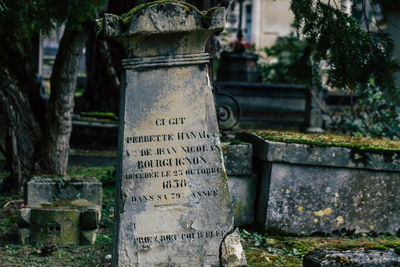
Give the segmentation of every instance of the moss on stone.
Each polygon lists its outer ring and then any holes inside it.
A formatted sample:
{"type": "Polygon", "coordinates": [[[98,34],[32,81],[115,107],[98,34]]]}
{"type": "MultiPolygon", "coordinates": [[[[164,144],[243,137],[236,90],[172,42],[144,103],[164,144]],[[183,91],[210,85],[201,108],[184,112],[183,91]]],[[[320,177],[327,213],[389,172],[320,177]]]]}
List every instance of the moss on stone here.
{"type": "MultiPolygon", "coordinates": [[[[164,3],[170,3],[183,6],[189,11],[193,10],[194,11],[200,15],[201,15],[202,19],[202,26],[206,28],[210,27],[213,12],[218,8],[216,7],[212,8],[206,11],[201,11],[196,7],[195,6],[188,3],[179,1],[171,0],[159,0],[155,1],[141,4],[133,8],[120,16],[116,16],[120,19],[121,24],[126,26],[129,25],[134,15],[144,8],[157,4],[164,3]]],[[[97,34],[98,34],[102,31],[103,27],[103,21],[104,20],[101,19],[97,20],[97,34]]]]}
{"type": "Polygon", "coordinates": [[[53,208],[62,209],[70,209],[68,208],[77,209],[84,209],[93,208],[97,206],[93,203],[85,199],[61,199],[56,201],[47,203],[42,203],[39,208],[48,209],[55,209],[53,208]]]}
{"type": "Polygon", "coordinates": [[[242,132],[252,133],[257,135],[262,138],[266,140],[276,141],[288,143],[296,143],[312,145],[325,146],[332,146],[339,147],[352,148],[365,151],[379,151],[396,152],[400,152],[400,141],[392,141],[385,139],[354,137],[331,134],[309,134],[297,132],[289,131],[263,130],[246,130],[242,132]]]}
{"type": "Polygon", "coordinates": [[[242,207],[242,202],[240,201],[236,201],[232,204],[234,204],[233,207],[234,218],[237,218],[239,215],[241,211],[242,207]]]}
{"type": "Polygon", "coordinates": [[[196,7],[195,6],[185,2],[170,0],[159,0],[155,1],[141,4],[133,8],[120,16],[122,23],[126,25],[130,23],[132,18],[136,13],[145,8],[155,4],[166,3],[170,3],[183,6],[189,11],[193,10],[197,13],[202,16],[203,20],[203,26],[207,27],[210,25],[211,19],[211,15],[217,8],[215,7],[210,9],[206,11],[201,11],[196,7]]]}

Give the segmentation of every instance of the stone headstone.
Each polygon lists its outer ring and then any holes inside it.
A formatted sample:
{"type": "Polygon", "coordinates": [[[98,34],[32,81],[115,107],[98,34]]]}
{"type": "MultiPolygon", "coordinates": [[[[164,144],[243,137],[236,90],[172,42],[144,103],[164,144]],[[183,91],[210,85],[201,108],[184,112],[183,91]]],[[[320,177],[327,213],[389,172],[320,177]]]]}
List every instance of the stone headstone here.
{"type": "Polygon", "coordinates": [[[119,145],[119,159],[113,256],[113,266],[220,266],[220,251],[223,240],[233,229],[233,216],[225,169],[223,162],[213,99],[206,64],[210,61],[204,50],[205,44],[209,36],[223,29],[224,23],[224,9],[218,8],[203,14],[186,3],[174,2],[157,2],[132,11],[129,19],[106,14],[101,24],[104,36],[118,40],[123,44],[127,52],[127,59],[122,61],[125,70],[122,80],[119,145]]]}

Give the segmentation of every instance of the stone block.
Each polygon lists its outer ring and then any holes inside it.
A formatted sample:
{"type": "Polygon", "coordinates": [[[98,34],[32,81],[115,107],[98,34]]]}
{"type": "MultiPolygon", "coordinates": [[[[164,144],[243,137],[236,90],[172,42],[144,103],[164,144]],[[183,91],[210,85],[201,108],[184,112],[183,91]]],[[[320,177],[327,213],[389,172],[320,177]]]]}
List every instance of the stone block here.
{"type": "Polygon", "coordinates": [[[396,233],[400,227],[398,203],[400,203],[400,195],[397,190],[400,186],[399,173],[370,171],[370,170],[297,165],[282,163],[273,163],[271,169],[269,196],[266,218],[266,227],[278,228],[288,232],[310,234],[314,232],[323,232],[330,233],[343,228],[360,232],[367,232],[371,231],[380,232],[396,233]]]}
{"type": "Polygon", "coordinates": [[[24,245],[31,243],[30,242],[30,229],[28,228],[18,228],[18,234],[19,240],[23,246],[24,245]]]}
{"type": "Polygon", "coordinates": [[[226,267],[246,267],[247,263],[245,253],[242,246],[240,242],[240,234],[238,228],[236,228],[232,233],[226,236],[221,246],[221,266],[226,267]]]}
{"type": "Polygon", "coordinates": [[[31,211],[31,218],[29,227],[31,232],[31,237],[30,241],[35,244],[36,243],[42,244],[48,242],[56,244],[80,244],[82,241],[87,244],[95,240],[96,236],[95,234],[90,234],[90,231],[96,231],[99,225],[101,210],[100,206],[94,204],[84,199],[78,199],[74,200],[60,200],[49,203],[43,203],[30,209],[31,211]],[[84,238],[82,235],[81,230],[84,231],[84,238]]]}
{"type": "Polygon", "coordinates": [[[97,205],[101,206],[102,200],[102,184],[96,178],[92,177],[82,178],[76,177],[68,178],[70,177],[57,178],[33,177],[30,181],[26,183],[25,196],[25,201],[29,207],[33,207],[43,203],[56,201],[62,199],[85,199],[97,205]]]}
{"type": "Polygon", "coordinates": [[[400,266],[400,255],[396,254],[394,250],[390,248],[388,251],[374,250],[354,250],[340,251],[332,249],[324,248],[317,248],[312,251],[303,257],[303,267],[331,267],[354,266],[382,267],[389,267],[400,266]]]}
{"type": "Polygon", "coordinates": [[[30,227],[31,233],[31,243],[39,243],[43,244],[48,242],[66,244],[79,244],[80,240],[79,218],[80,212],[78,209],[63,207],[49,207],[45,208],[41,207],[34,207],[31,211],[31,223],[30,227]]]}
{"type": "Polygon", "coordinates": [[[368,151],[339,147],[334,147],[313,145],[289,143],[262,140],[263,144],[258,150],[258,157],[262,160],[270,162],[285,162],[293,164],[310,165],[333,167],[364,169],[376,170],[395,171],[400,172],[400,153],[395,151],[368,151]]]}
{"type": "Polygon", "coordinates": [[[98,229],[95,229],[91,230],[82,230],[81,232],[81,236],[80,243],[83,245],[93,245],[95,243],[97,236],[98,229]]]}
{"type": "Polygon", "coordinates": [[[244,134],[240,137],[252,143],[260,174],[259,189],[257,199],[257,208],[255,216],[258,226],[262,231],[266,228],[275,228],[288,232],[298,234],[311,234],[317,232],[330,233],[343,229],[354,230],[358,233],[369,232],[383,232],[395,234],[400,228],[398,203],[400,202],[400,195],[397,190],[400,186],[400,153],[392,151],[365,151],[348,148],[286,143],[269,141],[253,135],[244,134]]]}
{"type": "Polygon", "coordinates": [[[252,145],[248,143],[235,144],[223,143],[222,144],[224,158],[224,162],[226,170],[228,176],[233,175],[252,175],[252,145]]]}
{"type": "Polygon", "coordinates": [[[28,227],[30,224],[30,218],[31,208],[22,208],[19,210],[19,214],[17,223],[19,227],[28,227]]]}
{"type": "Polygon", "coordinates": [[[257,177],[254,173],[253,175],[237,176],[229,175],[228,178],[229,191],[230,193],[233,207],[234,217],[235,226],[242,226],[249,225],[253,224],[254,220],[254,205],[255,207],[256,193],[257,177]]]}

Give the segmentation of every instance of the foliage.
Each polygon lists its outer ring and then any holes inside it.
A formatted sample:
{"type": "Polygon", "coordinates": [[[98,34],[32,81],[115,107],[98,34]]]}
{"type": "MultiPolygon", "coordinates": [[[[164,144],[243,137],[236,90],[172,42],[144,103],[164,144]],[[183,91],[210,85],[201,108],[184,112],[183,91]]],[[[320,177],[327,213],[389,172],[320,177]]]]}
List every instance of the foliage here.
{"type": "MultiPolygon", "coordinates": [[[[361,24],[368,24],[373,22],[368,14],[363,10],[366,1],[356,0],[351,0],[353,16],[345,12],[345,7],[340,0],[325,2],[317,0],[291,0],[291,8],[295,16],[294,26],[298,28],[298,37],[293,34],[280,38],[274,46],[265,49],[270,64],[261,66],[264,82],[273,83],[292,83],[312,85],[320,89],[322,77],[316,66],[323,65],[327,80],[326,84],[332,88],[346,91],[357,95],[358,102],[350,112],[344,114],[341,124],[344,130],[356,136],[381,137],[397,140],[400,136],[399,97],[399,90],[395,85],[393,77],[394,73],[400,70],[398,64],[392,57],[393,44],[387,33],[378,28],[374,31],[370,31],[368,26],[362,29],[361,24]]],[[[373,4],[378,4],[385,9],[400,9],[400,3],[381,0],[369,2],[373,4]]],[[[371,16],[377,16],[373,11],[371,16]]]]}
{"type": "Polygon", "coordinates": [[[2,42],[6,43],[17,52],[22,52],[26,47],[27,42],[37,33],[47,34],[57,26],[68,21],[76,30],[83,30],[85,22],[95,20],[95,10],[105,3],[105,0],[89,0],[85,1],[73,0],[64,1],[52,0],[33,0],[29,1],[21,0],[3,0],[4,8],[0,9],[0,35],[2,38],[2,42]]]}
{"type": "MultiPolygon", "coordinates": [[[[360,26],[360,22],[350,15],[344,12],[343,7],[336,0],[328,1],[328,3],[317,0],[291,0],[291,8],[295,17],[294,23],[298,30],[307,41],[311,51],[310,55],[312,61],[317,62],[324,61],[327,69],[328,77],[327,84],[333,88],[346,89],[353,91],[357,88],[366,88],[370,79],[374,79],[376,85],[383,91],[391,95],[395,90],[395,86],[393,76],[394,72],[399,71],[399,65],[392,57],[393,43],[387,34],[380,30],[372,32],[373,31],[363,30],[360,26]]],[[[353,5],[360,3],[360,0],[352,0],[353,5]]]]}
{"type": "Polygon", "coordinates": [[[75,166],[77,167],[72,167],[68,168],[67,172],[67,176],[74,177],[95,177],[101,181],[103,185],[111,185],[115,184],[116,169],[117,168],[108,166],[102,167],[91,167],[75,166]]]}
{"type": "Polygon", "coordinates": [[[263,82],[268,83],[276,83],[299,84],[304,83],[309,84],[311,76],[310,61],[310,50],[306,40],[302,40],[295,36],[294,33],[290,33],[288,36],[280,37],[273,46],[264,48],[264,51],[267,56],[266,63],[261,64],[260,69],[263,78],[263,82]]]}
{"type": "Polygon", "coordinates": [[[400,104],[397,97],[391,98],[384,94],[383,90],[377,86],[372,80],[363,90],[357,90],[359,99],[357,104],[346,116],[344,127],[355,136],[359,136],[382,137],[395,140],[400,140],[400,104]]]}

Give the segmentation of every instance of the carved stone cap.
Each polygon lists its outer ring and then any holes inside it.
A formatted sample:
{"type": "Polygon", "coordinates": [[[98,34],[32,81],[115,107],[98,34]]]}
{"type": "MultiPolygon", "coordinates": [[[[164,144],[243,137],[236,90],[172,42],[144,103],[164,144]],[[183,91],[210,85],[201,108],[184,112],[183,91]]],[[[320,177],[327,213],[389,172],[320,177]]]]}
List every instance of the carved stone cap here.
{"type": "Polygon", "coordinates": [[[205,43],[211,34],[222,31],[225,23],[225,12],[224,8],[214,8],[204,12],[199,11],[196,7],[184,2],[172,1],[158,1],[139,6],[133,9],[124,15],[118,16],[111,14],[105,14],[103,19],[98,21],[99,32],[101,36],[118,40],[124,45],[128,53],[128,57],[139,56],[164,56],[174,54],[198,53],[203,52],[205,43]]]}

